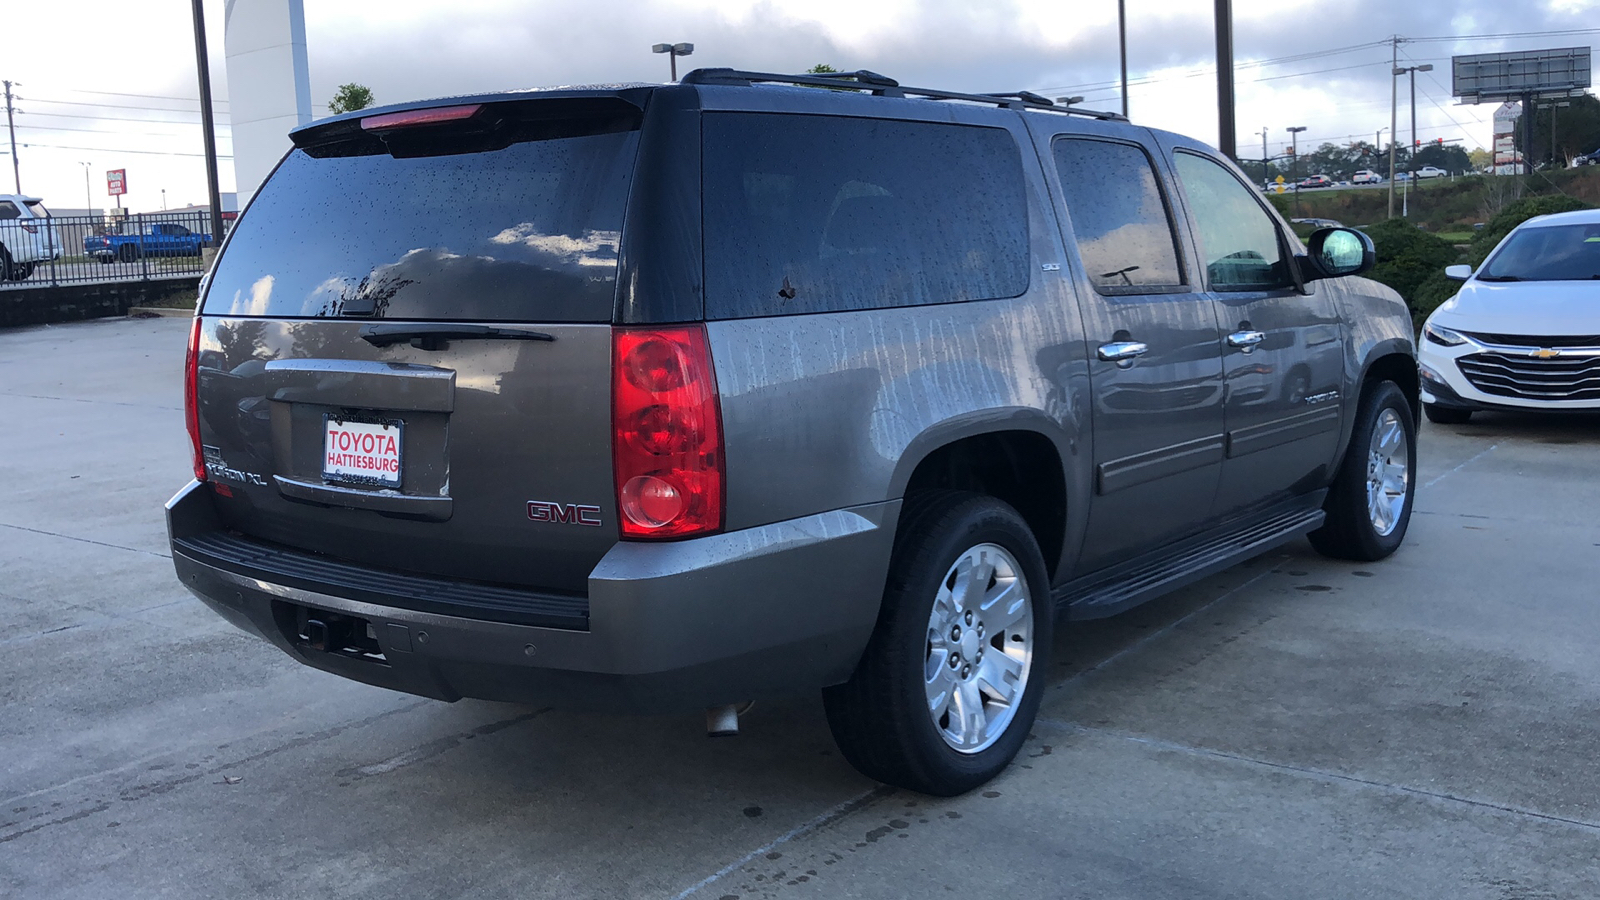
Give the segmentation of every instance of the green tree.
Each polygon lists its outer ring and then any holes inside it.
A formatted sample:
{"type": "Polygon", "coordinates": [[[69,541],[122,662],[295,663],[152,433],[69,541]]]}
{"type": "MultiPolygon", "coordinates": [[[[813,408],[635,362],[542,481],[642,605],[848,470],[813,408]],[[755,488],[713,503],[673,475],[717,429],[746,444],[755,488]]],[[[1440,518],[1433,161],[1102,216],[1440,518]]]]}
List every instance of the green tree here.
{"type": "Polygon", "coordinates": [[[804,71],[807,74],[834,74],[840,71],[826,63],[819,63],[804,71]]]}
{"type": "Polygon", "coordinates": [[[334,115],[365,109],[373,105],[374,98],[371,90],[365,86],[357,83],[347,83],[340,86],[328,106],[330,113],[334,115]]]}
{"type": "Polygon", "coordinates": [[[1373,239],[1377,255],[1377,263],[1369,276],[1396,290],[1417,316],[1420,287],[1433,275],[1442,275],[1443,268],[1456,262],[1459,253],[1449,242],[1421,230],[1405,219],[1393,218],[1368,227],[1365,232],[1373,239]]]}
{"type": "MultiPolygon", "coordinates": [[[[1570,99],[1570,106],[1555,108],[1555,166],[1564,167],[1568,159],[1600,148],[1600,100],[1591,94],[1570,99]]],[[[1528,154],[1536,166],[1551,161],[1551,109],[1547,107],[1534,110],[1532,153],[1528,154]]],[[[1522,150],[1524,135],[1520,118],[1514,138],[1518,151],[1522,150]]]]}

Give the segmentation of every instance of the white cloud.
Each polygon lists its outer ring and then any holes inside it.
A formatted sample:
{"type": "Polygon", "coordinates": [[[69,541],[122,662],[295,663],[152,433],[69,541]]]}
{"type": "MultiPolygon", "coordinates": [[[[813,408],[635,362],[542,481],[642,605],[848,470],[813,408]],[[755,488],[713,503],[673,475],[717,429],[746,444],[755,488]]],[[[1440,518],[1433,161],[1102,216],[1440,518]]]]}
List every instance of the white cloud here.
{"type": "MultiPolygon", "coordinates": [[[[912,84],[981,91],[1026,89],[1086,95],[1088,106],[1118,107],[1114,0],[1067,4],[1052,0],[657,0],[452,0],[385,0],[381,3],[305,0],[313,102],[323,105],[343,81],[367,83],[382,102],[547,84],[666,79],[667,59],[649,52],[652,42],[692,41],[697,50],[684,67],[730,65],[774,71],[797,71],[818,62],[878,70],[912,84]]],[[[8,33],[29,36],[9,45],[0,76],[21,82],[18,122],[24,188],[60,208],[84,205],[84,161],[91,161],[90,194],[105,206],[104,169],[127,168],[132,209],[158,210],[163,186],[170,206],[204,201],[203,163],[200,148],[195,71],[188,4],[167,2],[131,13],[123,2],[81,0],[75,4],[15,3],[6,9],[8,33]]],[[[1445,15],[1436,4],[1349,0],[1334,14],[1310,0],[1237,0],[1234,11],[1240,153],[1259,154],[1259,128],[1268,127],[1275,153],[1286,125],[1307,125],[1304,144],[1368,135],[1388,123],[1387,45],[1264,67],[1248,62],[1377,42],[1396,32],[1411,36],[1568,30],[1593,27],[1600,0],[1458,0],[1445,15]]],[[[1128,0],[1130,77],[1134,121],[1216,140],[1211,4],[1172,0],[1128,0]]],[[[1450,53],[1572,45],[1592,38],[1569,34],[1521,41],[1428,42],[1401,46],[1408,58],[1437,66],[1431,77],[1418,77],[1421,135],[1463,137],[1468,147],[1489,140],[1489,108],[1455,107],[1447,89],[1450,53]]],[[[222,40],[223,0],[205,0],[215,89],[225,113],[227,91],[222,40]]],[[[9,158],[0,156],[0,190],[9,190],[9,158]]],[[[223,153],[230,147],[225,114],[220,120],[223,153]]],[[[231,167],[223,160],[223,190],[232,188],[231,167]]]]}

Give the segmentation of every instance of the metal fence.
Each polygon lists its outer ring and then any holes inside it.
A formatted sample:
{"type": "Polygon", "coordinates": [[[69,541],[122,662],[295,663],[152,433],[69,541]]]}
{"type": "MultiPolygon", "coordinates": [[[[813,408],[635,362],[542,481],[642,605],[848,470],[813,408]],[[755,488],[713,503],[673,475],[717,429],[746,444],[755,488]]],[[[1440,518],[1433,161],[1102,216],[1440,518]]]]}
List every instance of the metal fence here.
{"type": "MultiPolygon", "coordinates": [[[[136,215],[79,216],[0,220],[0,290],[70,284],[151,280],[200,274],[205,270],[201,250],[211,242],[209,214],[204,210],[136,215]]],[[[223,219],[224,232],[232,225],[232,219],[223,219]]]]}

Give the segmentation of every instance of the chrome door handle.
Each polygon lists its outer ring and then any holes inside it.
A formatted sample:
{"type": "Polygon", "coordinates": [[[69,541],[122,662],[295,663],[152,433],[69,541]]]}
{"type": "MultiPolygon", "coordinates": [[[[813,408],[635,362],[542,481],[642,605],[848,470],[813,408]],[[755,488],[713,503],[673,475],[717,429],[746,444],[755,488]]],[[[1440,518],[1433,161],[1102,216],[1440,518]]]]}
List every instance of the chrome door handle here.
{"type": "Polygon", "coordinates": [[[1264,341],[1265,337],[1264,332],[1247,330],[1229,334],[1226,339],[1229,346],[1235,348],[1239,348],[1248,353],[1257,345],[1264,341]]]}
{"type": "Polygon", "coordinates": [[[1142,342],[1126,341],[1115,341],[1098,346],[1097,352],[1098,358],[1104,361],[1113,362],[1124,368],[1130,366],[1134,359],[1148,352],[1148,345],[1142,342]]]}

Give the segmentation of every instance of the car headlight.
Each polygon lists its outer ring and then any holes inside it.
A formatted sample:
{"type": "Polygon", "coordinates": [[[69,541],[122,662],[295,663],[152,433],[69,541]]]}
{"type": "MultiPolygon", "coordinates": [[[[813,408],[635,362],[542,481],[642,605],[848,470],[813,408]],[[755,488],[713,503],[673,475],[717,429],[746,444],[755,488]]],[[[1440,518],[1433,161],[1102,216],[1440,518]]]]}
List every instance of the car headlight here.
{"type": "Polygon", "coordinates": [[[1424,325],[1423,333],[1426,339],[1444,346],[1457,346],[1466,343],[1467,339],[1462,335],[1450,329],[1429,322],[1424,325]]]}

